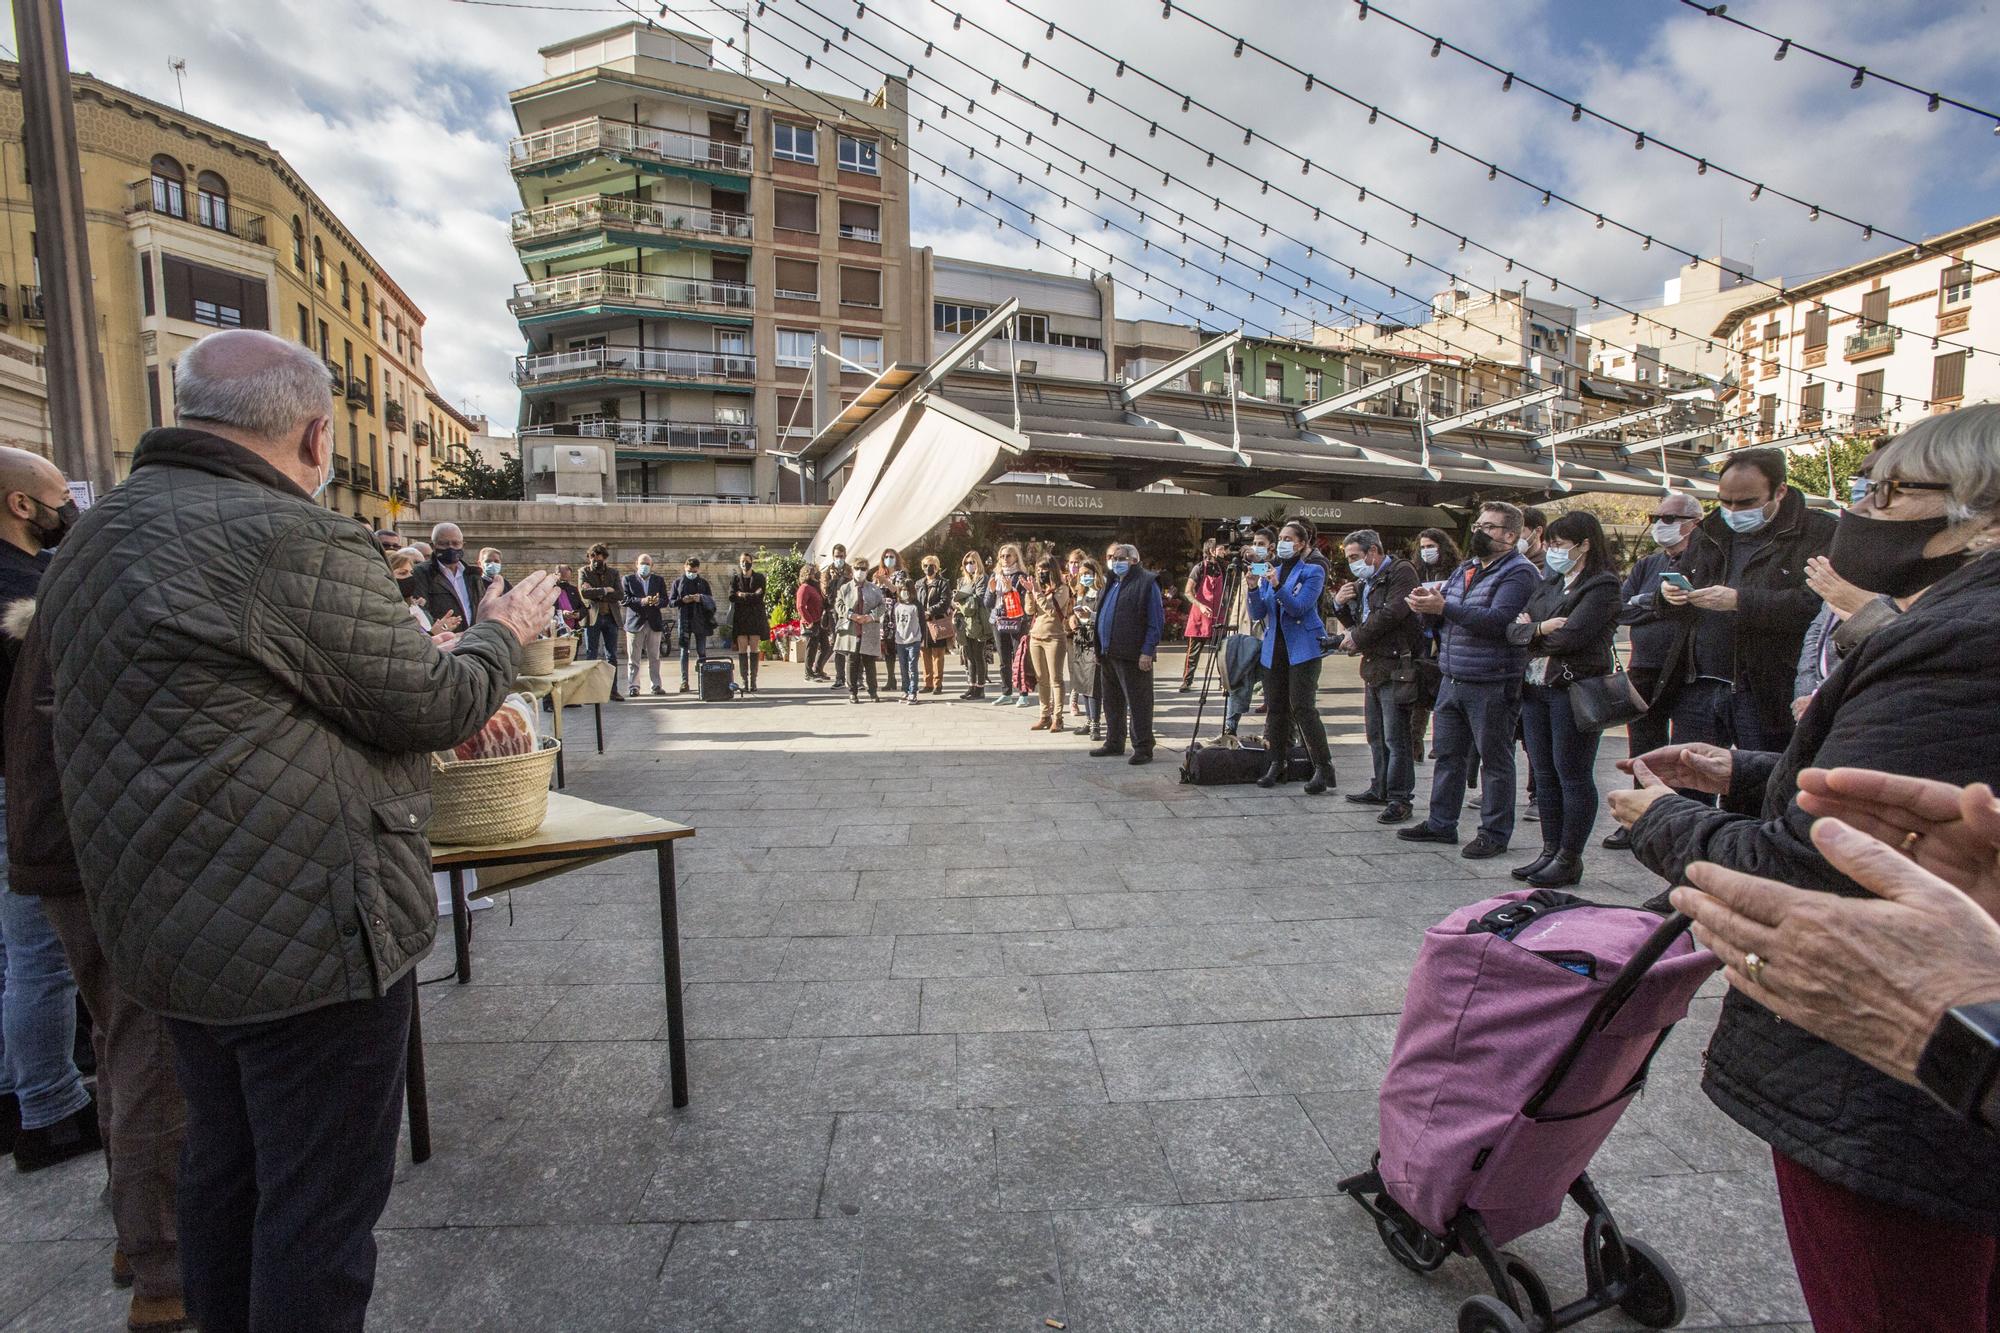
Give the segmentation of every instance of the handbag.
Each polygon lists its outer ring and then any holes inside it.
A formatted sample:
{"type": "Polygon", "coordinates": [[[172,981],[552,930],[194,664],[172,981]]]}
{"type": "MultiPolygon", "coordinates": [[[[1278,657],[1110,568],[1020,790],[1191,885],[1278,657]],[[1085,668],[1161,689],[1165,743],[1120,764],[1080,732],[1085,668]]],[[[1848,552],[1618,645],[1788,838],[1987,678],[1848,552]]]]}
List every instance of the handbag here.
{"type": "Polygon", "coordinates": [[[1628,723],[1646,714],[1650,704],[1634,685],[1624,668],[1614,639],[1611,646],[1614,659],[1614,670],[1603,677],[1572,678],[1568,690],[1572,719],[1579,731],[1597,732],[1628,723]]]}
{"type": "Polygon", "coordinates": [[[955,636],[955,623],[951,616],[929,619],[926,624],[933,646],[942,646],[952,641],[955,636]]]}

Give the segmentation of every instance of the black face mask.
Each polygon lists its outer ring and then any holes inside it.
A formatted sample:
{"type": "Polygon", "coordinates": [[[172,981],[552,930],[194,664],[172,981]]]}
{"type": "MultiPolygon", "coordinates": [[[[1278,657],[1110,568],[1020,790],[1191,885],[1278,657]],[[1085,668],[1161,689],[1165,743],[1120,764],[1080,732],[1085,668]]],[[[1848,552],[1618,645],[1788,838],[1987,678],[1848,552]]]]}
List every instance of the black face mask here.
{"type": "Polygon", "coordinates": [[[38,510],[44,510],[53,515],[53,520],[46,526],[40,523],[34,524],[34,531],[44,548],[56,548],[74,526],[79,516],[80,511],[74,499],[67,499],[60,506],[52,507],[31,496],[30,501],[35,504],[38,510]]]}
{"type": "Polygon", "coordinates": [[[1841,511],[1828,553],[1834,572],[1864,590],[1894,597],[1905,597],[1921,591],[1967,562],[1969,552],[1961,551],[1935,557],[1924,557],[1923,550],[1929,540],[1952,525],[1944,514],[1926,519],[1900,521],[1868,517],[1851,510],[1841,511]]]}
{"type": "Polygon", "coordinates": [[[417,591],[417,581],[414,576],[406,576],[396,580],[399,591],[406,600],[416,595],[417,591]]]}
{"type": "Polygon", "coordinates": [[[1499,549],[1493,537],[1483,529],[1475,529],[1470,535],[1467,548],[1469,554],[1476,558],[1488,558],[1499,549]]]}
{"type": "Polygon", "coordinates": [[[449,566],[458,564],[463,556],[463,549],[444,546],[435,547],[435,557],[439,564],[449,566]]]}

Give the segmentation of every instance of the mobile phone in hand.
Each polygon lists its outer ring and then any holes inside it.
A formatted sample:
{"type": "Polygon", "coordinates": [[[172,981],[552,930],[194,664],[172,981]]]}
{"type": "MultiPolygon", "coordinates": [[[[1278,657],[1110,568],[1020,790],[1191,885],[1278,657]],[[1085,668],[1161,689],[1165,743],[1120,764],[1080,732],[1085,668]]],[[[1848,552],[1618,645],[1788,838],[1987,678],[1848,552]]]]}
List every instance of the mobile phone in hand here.
{"type": "Polygon", "coordinates": [[[1663,583],[1673,586],[1685,592],[1691,592],[1693,588],[1691,583],[1684,574],[1673,571],[1665,571],[1660,576],[1663,583]]]}

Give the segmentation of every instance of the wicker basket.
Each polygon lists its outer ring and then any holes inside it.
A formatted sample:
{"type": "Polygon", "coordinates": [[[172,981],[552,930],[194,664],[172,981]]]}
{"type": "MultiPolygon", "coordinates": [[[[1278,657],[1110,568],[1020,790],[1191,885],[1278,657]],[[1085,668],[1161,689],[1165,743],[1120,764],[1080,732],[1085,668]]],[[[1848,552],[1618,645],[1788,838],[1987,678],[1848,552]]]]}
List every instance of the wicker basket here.
{"type": "Polygon", "coordinates": [[[550,780],[561,742],[552,737],[543,737],[539,749],[531,754],[447,763],[433,756],[431,789],[433,810],[427,833],[432,844],[482,846],[524,839],[539,831],[546,817],[550,780]]]}
{"type": "Polygon", "coordinates": [[[552,673],[557,665],[555,659],[557,639],[545,637],[530,642],[523,647],[522,663],[519,674],[523,676],[545,676],[552,673]]]}
{"type": "Polygon", "coordinates": [[[553,665],[556,670],[571,665],[574,661],[578,642],[574,636],[559,636],[549,641],[553,644],[553,665]]]}

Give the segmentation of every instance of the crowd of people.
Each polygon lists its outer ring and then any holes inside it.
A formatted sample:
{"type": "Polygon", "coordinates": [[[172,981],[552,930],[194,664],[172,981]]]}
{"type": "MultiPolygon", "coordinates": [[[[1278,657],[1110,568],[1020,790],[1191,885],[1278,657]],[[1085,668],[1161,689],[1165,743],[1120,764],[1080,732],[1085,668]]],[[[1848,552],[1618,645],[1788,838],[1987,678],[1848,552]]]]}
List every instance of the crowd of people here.
{"type": "MultiPolygon", "coordinates": [[[[35,454],[0,448],[0,734],[7,855],[0,867],[0,1143],[24,1173],[104,1150],[117,1246],[111,1277],[131,1287],[131,1329],[360,1329],[375,1279],[374,1228],[392,1182],[417,964],[438,929],[424,828],[430,755],[473,735],[515,685],[525,644],[561,627],[624,673],[624,693],[662,692],[663,640],[675,635],[683,670],[706,659],[724,607],[743,691],[756,694],[771,588],[745,555],[719,597],[693,557],[671,581],[643,554],[622,572],[599,545],[583,566],[508,576],[503,555],[440,523],[424,543],[368,531],[317,502],[333,475],[332,404],[323,364],[307,350],[261,333],[229,330],[198,342],[175,365],[176,424],[139,441],[129,477],[81,515],[59,470],[35,454]],[[93,1085],[76,1056],[78,996],[92,1021],[93,1085]]],[[[1723,963],[1730,987],[1701,1078],[1711,1100],[1771,1147],[1787,1233],[1814,1324],[1826,1331],[1993,1327],[2000,1296],[2000,779],[1988,740],[2000,672],[2000,406],[1973,406],[1914,426],[1870,456],[1838,516],[1807,506],[1779,452],[1748,450],[1724,459],[1714,510],[1669,495],[1650,517],[1653,549],[1622,573],[1597,517],[1482,505],[1462,559],[1450,533],[1427,528],[1404,553],[1365,528],[1328,543],[1304,518],[1212,539],[1178,588],[1192,608],[1180,688],[1223,694],[1216,746],[1266,749],[1259,785],[1288,784],[1301,751],[1308,794],[1333,787],[1319,676],[1329,653],[1359,656],[1371,780],[1350,796],[1411,842],[1454,846],[1468,790],[1479,790],[1478,830],[1459,855],[1497,857],[1514,837],[1515,744],[1525,745],[1542,854],[1512,873],[1538,889],[1577,884],[1597,810],[1598,723],[1580,701],[1622,671],[1637,699],[1610,840],[1654,872],[1723,963]],[[1427,738],[1435,762],[1419,820],[1416,768],[1427,738]],[[1240,734],[1261,689],[1265,735],[1240,734]]],[[[808,674],[850,698],[942,696],[954,654],[968,678],[960,700],[1036,709],[1033,731],[1089,730],[1096,756],[1152,760],[1154,683],[1168,589],[1128,542],[1095,554],[1008,543],[985,558],[832,553],[803,571],[794,603],[808,674]]]]}

